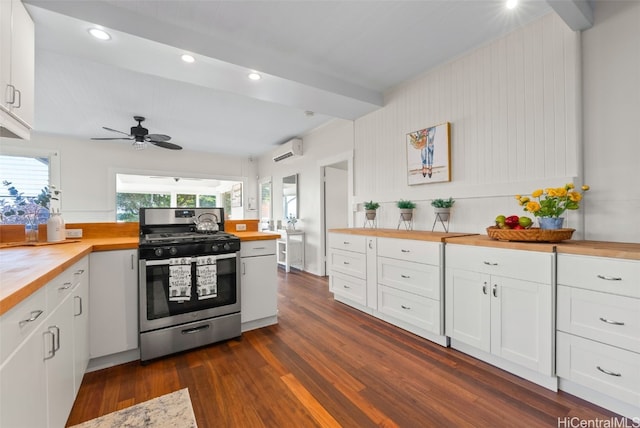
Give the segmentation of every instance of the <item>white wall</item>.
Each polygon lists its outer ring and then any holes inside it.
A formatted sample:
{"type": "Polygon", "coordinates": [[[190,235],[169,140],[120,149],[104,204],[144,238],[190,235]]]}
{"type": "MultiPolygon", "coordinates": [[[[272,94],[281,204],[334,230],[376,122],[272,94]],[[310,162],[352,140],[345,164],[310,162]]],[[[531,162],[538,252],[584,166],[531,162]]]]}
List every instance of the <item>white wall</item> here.
{"type": "Polygon", "coordinates": [[[300,205],[299,212],[300,222],[296,225],[297,229],[304,230],[306,242],[305,251],[305,270],[315,274],[321,273],[322,225],[320,221],[321,205],[321,164],[324,159],[330,158],[337,154],[353,151],[353,122],[344,120],[334,120],[328,125],[321,127],[310,134],[303,136],[303,156],[291,158],[277,163],[273,162],[272,157],[277,150],[260,158],[258,166],[261,177],[272,176],[273,190],[273,211],[274,219],[282,219],[282,177],[298,173],[298,184],[300,205]]]}
{"type": "Polygon", "coordinates": [[[637,220],[640,206],[640,2],[626,1],[597,1],[595,9],[595,26],[583,33],[584,156],[585,178],[593,187],[586,201],[585,231],[587,239],[629,242],[640,242],[640,226],[637,220]]]}
{"type": "MultiPolygon", "coordinates": [[[[63,192],[61,200],[61,210],[66,222],[92,222],[115,221],[115,174],[119,172],[126,173],[138,173],[154,175],[171,175],[198,178],[217,178],[243,181],[245,188],[249,191],[243,193],[243,208],[246,208],[247,195],[257,193],[256,188],[257,163],[241,158],[192,152],[185,150],[177,152],[150,147],[140,151],[133,150],[128,144],[74,139],[33,133],[31,141],[25,141],[2,139],[4,144],[27,148],[41,148],[60,151],[60,187],[63,192]]],[[[245,212],[245,218],[255,218],[256,212],[245,212]]]]}
{"type": "MultiPolygon", "coordinates": [[[[579,75],[580,34],[572,31],[553,13],[529,25],[400,86],[386,95],[385,107],[355,121],[355,201],[372,200],[382,203],[378,215],[378,227],[397,227],[399,214],[394,202],[400,199],[411,199],[418,205],[414,215],[414,229],[431,230],[435,217],[430,203],[431,199],[453,197],[456,201],[449,230],[482,233],[498,214],[524,214],[514,198],[514,194],[527,194],[540,187],[558,187],[580,176],[579,147],[579,75]],[[406,151],[406,134],[445,122],[451,122],[451,182],[425,184],[409,186],[407,182],[406,151]]],[[[578,219],[571,219],[570,226],[579,228],[578,219]]]]}

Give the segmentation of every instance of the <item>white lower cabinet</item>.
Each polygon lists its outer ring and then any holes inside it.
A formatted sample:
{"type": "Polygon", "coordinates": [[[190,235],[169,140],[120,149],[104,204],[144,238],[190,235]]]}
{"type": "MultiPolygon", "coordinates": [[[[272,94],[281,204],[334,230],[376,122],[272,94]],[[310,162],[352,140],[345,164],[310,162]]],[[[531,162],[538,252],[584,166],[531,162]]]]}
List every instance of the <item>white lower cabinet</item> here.
{"type": "Polygon", "coordinates": [[[470,353],[475,356],[549,388],[556,389],[557,383],[554,378],[553,281],[554,254],[550,253],[478,247],[446,244],[446,333],[452,340],[452,346],[470,353]],[[519,278],[517,266],[521,266],[519,278]],[[528,276],[528,270],[536,271],[528,276]]]}
{"type": "Polygon", "coordinates": [[[74,289],[73,294],[73,318],[74,362],[74,396],[78,392],[90,358],[89,327],[89,271],[82,273],[78,283],[74,289]]]}
{"type": "Polygon", "coordinates": [[[241,242],[241,274],[240,278],[241,290],[241,310],[242,330],[246,331],[277,323],[277,268],[275,240],[241,242]]]}
{"type": "Polygon", "coordinates": [[[86,369],[87,342],[76,340],[75,334],[79,331],[82,321],[77,320],[75,308],[76,294],[87,281],[88,273],[88,258],[85,257],[51,281],[34,295],[34,299],[28,299],[2,317],[2,324],[11,330],[13,325],[27,333],[18,343],[14,351],[5,358],[0,368],[0,427],[61,427],[65,425],[77,392],[75,384],[81,377],[79,368],[83,365],[86,369]]]}
{"type": "Polygon", "coordinates": [[[138,259],[137,250],[116,250],[90,253],[90,281],[89,304],[91,308],[89,317],[90,341],[90,357],[95,358],[138,349],[138,259]]]}
{"type": "Polygon", "coordinates": [[[560,388],[628,417],[640,417],[640,287],[640,261],[589,256],[558,254],[557,347],[557,371],[560,378],[560,388]]]}

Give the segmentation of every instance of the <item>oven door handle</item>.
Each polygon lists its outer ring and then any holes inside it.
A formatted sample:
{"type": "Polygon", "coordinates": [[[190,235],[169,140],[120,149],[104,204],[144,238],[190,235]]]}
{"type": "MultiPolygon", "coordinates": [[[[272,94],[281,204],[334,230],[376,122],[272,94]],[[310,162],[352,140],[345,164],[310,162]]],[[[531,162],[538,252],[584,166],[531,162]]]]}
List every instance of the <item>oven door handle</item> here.
{"type": "MultiPolygon", "coordinates": [[[[144,260],[145,266],[153,266],[166,265],[170,265],[170,259],[164,259],[162,260],[144,260]]],[[[204,256],[206,257],[210,257],[215,260],[230,259],[238,257],[236,253],[230,253],[226,254],[204,256]]],[[[191,263],[196,263],[197,257],[187,258],[191,263]]]]}

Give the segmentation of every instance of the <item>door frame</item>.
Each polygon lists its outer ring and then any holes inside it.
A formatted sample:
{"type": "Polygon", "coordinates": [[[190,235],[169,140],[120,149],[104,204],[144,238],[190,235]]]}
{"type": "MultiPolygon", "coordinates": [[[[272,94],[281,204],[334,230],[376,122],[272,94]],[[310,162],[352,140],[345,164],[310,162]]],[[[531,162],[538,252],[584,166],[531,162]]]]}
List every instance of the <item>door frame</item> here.
{"type": "Polygon", "coordinates": [[[347,161],[347,204],[350,210],[346,213],[349,227],[353,227],[353,200],[354,184],[353,163],[354,151],[352,150],[337,154],[333,156],[322,159],[317,162],[320,187],[319,191],[320,197],[320,229],[321,235],[320,240],[320,248],[318,252],[318,264],[320,276],[326,276],[326,258],[327,234],[325,204],[325,168],[338,163],[347,161]]]}

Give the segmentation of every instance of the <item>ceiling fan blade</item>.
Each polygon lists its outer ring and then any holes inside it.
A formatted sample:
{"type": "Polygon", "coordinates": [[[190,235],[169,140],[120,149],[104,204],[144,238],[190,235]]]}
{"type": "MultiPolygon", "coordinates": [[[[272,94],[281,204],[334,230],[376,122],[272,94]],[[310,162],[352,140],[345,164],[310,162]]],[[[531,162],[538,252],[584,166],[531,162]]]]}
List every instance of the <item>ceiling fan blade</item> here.
{"type": "Polygon", "coordinates": [[[159,142],[157,141],[163,142],[168,141],[172,138],[170,136],[162,134],[149,134],[144,138],[148,141],[154,141],[159,142]]]}
{"type": "Polygon", "coordinates": [[[133,140],[133,138],[114,137],[113,137],[108,137],[104,138],[91,138],[91,140],[133,140]]]}
{"type": "Polygon", "coordinates": [[[172,150],[180,150],[183,148],[182,147],[176,144],[164,141],[147,141],[150,143],[160,147],[172,150]]]}
{"type": "Polygon", "coordinates": [[[131,135],[127,133],[117,130],[107,127],[103,127],[103,129],[114,132],[122,134],[130,137],[131,135]]]}

